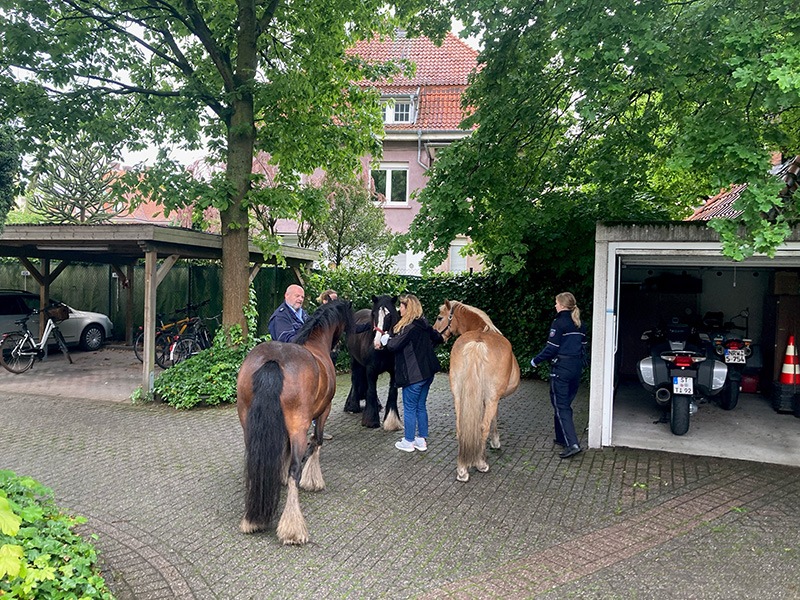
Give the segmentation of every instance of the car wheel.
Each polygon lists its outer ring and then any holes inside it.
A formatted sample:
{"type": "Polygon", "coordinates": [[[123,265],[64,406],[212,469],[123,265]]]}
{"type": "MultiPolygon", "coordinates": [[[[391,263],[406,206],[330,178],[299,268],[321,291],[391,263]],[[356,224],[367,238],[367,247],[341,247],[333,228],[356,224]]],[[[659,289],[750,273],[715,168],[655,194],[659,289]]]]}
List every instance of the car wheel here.
{"type": "Polygon", "coordinates": [[[105,340],[105,335],[101,326],[96,324],[91,324],[84,329],[81,335],[80,342],[81,348],[87,351],[95,351],[101,348],[105,340]]]}

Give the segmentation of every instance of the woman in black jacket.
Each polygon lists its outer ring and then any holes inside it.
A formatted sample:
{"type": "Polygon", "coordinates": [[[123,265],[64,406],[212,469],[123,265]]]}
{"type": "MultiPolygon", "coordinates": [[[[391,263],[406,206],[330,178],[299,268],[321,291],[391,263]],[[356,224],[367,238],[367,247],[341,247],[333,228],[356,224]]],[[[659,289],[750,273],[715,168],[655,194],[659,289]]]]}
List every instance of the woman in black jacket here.
{"type": "Polygon", "coordinates": [[[562,446],[564,450],[558,455],[562,458],[570,458],[581,451],[573,420],[572,403],[577,393],[582,372],[586,341],[586,329],[580,318],[580,310],[573,294],[569,292],[562,292],[555,297],[556,318],[552,323],[547,341],[542,351],[530,361],[533,368],[546,361],[550,361],[550,391],[551,403],[554,409],[555,444],[562,446]]]}
{"type": "Polygon", "coordinates": [[[430,326],[423,315],[422,307],[418,298],[412,294],[401,295],[399,312],[401,319],[393,329],[391,336],[388,332],[382,336],[381,343],[395,355],[395,380],[398,387],[402,387],[402,397],[404,413],[404,438],[394,444],[398,449],[408,452],[427,450],[428,424],[428,417],[426,405],[428,393],[435,373],[442,369],[434,351],[434,345],[444,342],[442,336],[430,326]]]}

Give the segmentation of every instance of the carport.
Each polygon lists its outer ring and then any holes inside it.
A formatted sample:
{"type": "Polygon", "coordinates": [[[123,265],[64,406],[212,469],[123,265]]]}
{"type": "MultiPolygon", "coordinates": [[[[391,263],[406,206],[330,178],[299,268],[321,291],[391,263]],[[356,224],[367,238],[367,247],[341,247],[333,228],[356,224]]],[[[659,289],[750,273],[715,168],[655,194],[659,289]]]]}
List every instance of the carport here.
{"type": "MultiPolygon", "coordinates": [[[[155,373],[154,352],[157,290],[160,283],[179,259],[222,260],[222,236],[181,228],[147,224],[109,224],[105,225],[6,225],[0,234],[0,255],[17,258],[40,285],[40,300],[43,307],[49,301],[50,285],[70,263],[105,263],[111,266],[128,295],[128,307],[133,304],[133,266],[142,259],[145,265],[144,315],[145,349],[142,377],[142,389],[153,391],[155,373]],[[59,261],[55,268],[51,268],[51,261],[59,261]]],[[[319,257],[316,251],[289,246],[281,246],[282,252],[287,264],[296,270],[302,265],[309,265],[319,257]]],[[[250,243],[250,281],[254,278],[262,266],[276,263],[275,256],[266,257],[257,246],[250,243]]],[[[129,336],[133,326],[132,316],[128,310],[125,332],[129,336]]]]}
{"type": "MultiPolygon", "coordinates": [[[[641,333],[671,311],[695,309],[698,313],[720,309],[729,319],[747,308],[748,316],[744,321],[757,347],[753,362],[760,372],[760,390],[768,395],[780,372],[788,335],[800,333],[800,235],[797,230],[773,257],[754,256],[737,263],[722,255],[719,235],[702,222],[672,222],[663,224],[621,225],[599,224],[596,231],[594,307],[592,326],[592,363],[590,389],[589,446],[595,448],[618,445],[619,441],[615,398],[622,397],[626,382],[645,394],[635,377],[641,333]],[[660,282],[661,288],[653,288],[653,282],[660,282]]],[[[778,414],[770,409],[761,413],[760,419],[769,419],[764,452],[774,454],[765,458],[759,454],[757,459],[786,464],[800,464],[800,446],[797,441],[800,422],[790,414],[778,414]],[[785,430],[792,440],[786,445],[780,432],[785,430]]],[[[703,440],[701,431],[666,438],[666,444],[654,446],[626,441],[625,445],[699,454],[713,454],[715,447],[737,443],[747,445],[748,441],[735,439],[739,424],[717,435],[727,435],[726,439],[703,440]]],[[[742,415],[734,410],[715,418],[732,420],[742,415]]],[[[750,458],[754,451],[744,447],[735,457],[750,458]]],[[[720,451],[719,456],[731,456],[720,451]]]]}

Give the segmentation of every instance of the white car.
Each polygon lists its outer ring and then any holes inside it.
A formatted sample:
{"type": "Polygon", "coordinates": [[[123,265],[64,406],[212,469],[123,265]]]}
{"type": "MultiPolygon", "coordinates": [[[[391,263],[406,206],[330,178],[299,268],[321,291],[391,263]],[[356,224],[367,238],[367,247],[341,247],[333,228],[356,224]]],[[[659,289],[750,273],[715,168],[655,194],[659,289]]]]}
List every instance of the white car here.
{"type": "MultiPolygon", "coordinates": [[[[104,314],[79,310],[69,307],[69,318],[57,323],[58,327],[69,346],[79,346],[83,349],[91,351],[98,350],[113,333],[113,325],[109,317],[104,314]]],[[[40,306],[39,296],[30,292],[15,290],[0,290],[0,334],[11,331],[18,331],[21,327],[14,322],[28,315],[40,306]]],[[[32,318],[27,324],[38,340],[39,326],[37,318],[32,318]]],[[[54,304],[59,302],[51,300],[54,304]]]]}

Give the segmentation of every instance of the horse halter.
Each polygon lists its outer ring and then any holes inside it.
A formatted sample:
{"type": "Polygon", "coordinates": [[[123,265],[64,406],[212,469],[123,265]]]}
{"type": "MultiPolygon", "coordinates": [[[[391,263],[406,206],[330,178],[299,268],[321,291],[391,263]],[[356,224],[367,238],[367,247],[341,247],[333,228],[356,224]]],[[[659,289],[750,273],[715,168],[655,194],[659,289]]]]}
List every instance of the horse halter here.
{"type": "MultiPolygon", "coordinates": [[[[387,316],[389,315],[389,311],[385,307],[381,307],[378,311],[378,315],[380,324],[383,325],[387,316]]],[[[377,323],[373,323],[373,331],[377,331],[382,335],[388,332],[380,328],[377,323]]]]}
{"type": "MultiPolygon", "coordinates": [[[[454,315],[454,311],[456,306],[455,304],[452,304],[448,318],[448,322],[446,327],[439,333],[444,337],[444,334],[450,330],[452,321],[454,315]]],[[[449,338],[449,334],[447,337],[449,338]]]]}

